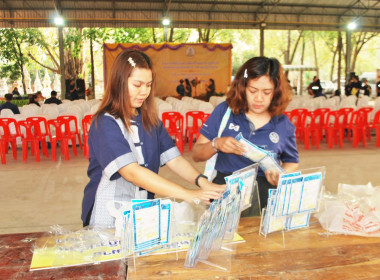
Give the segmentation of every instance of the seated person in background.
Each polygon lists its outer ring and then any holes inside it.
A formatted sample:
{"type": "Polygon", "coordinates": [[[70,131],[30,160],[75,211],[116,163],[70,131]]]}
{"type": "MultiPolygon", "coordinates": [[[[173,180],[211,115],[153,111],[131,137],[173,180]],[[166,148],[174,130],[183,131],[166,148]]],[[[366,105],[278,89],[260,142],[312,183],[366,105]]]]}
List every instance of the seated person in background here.
{"type": "Polygon", "coordinates": [[[351,95],[352,85],[352,78],[351,78],[348,83],[348,84],[345,85],[345,94],[346,96],[350,96],[351,95]]]}
{"type": "Polygon", "coordinates": [[[185,89],[184,84],[183,86],[184,80],[182,79],[179,80],[180,84],[176,87],[176,91],[180,96],[184,96],[185,94],[185,89]]]}
{"type": "Polygon", "coordinates": [[[370,85],[368,85],[368,81],[367,79],[363,79],[362,88],[364,91],[364,95],[369,96],[371,96],[372,92],[372,89],[370,85]]]}
{"type": "Polygon", "coordinates": [[[45,100],[44,104],[56,104],[58,105],[62,103],[62,101],[57,98],[57,92],[53,90],[52,92],[51,90],[51,97],[45,100]]]}
{"type": "Polygon", "coordinates": [[[40,106],[39,101],[39,97],[37,93],[35,94],[34,94],[30,97],[28,105],[29,104],[34,104],[38,106],[39,108],[40,106]]]}
{"type": "Polygon", "coordinates": [[[318,78],[316,81],[311,84],[313,84],[311,88],[311,89],[313,93],[313,97],[316,98],[321,96],[325,96],[323,97],[327,98],[325,94],[322,91],[323,89],[320,83],[320,81],[318,78]]]}
{"type": "Polygon", "coordinates": [[[351,95],[357,95],[355,96],[359,97],[361,86],[361,82],[360,84],[358,76],[354,76],[352,77],[351,90],[351,95]]]}
{"type": "Polygon", "coordinates": [[[313,79],[313,81],[309,84],[307,88],[309,95],[314,96],[314,94],[312,88],[317,79],[318,79],[317,76],[314,76],[313,79]]]}
{"type": "Polygon", "coordinates": [[[206,88],[206,100],[209,101],[210,97],[214,95],[215,93],[215,84],[214,80],[210,78],[206,88]]]}
{"type": "Polygon", "coordinates": [[[10,109],[15,114],[20,114],[20,112],[18,106],[12,103],[13,95],[14,94],[8,93],[5,95],[6,102],[0,105],[0,113],[2,109],[10,109]]]}
{"type": "Polygon", "coordinates": [[[337,89],[337,91],[336,89],[330,97],[331,98],[336,97],[334,96],[338,96],[341,101],[341,94],[340,90],[337,89]]]}
{"type": "Polygon", "coordinates": [[[22,96],[21,95],[18,90],[18,86],[17,88],[16,86],[12,92],[12,94],[14,98],[18,98],[22,96]]]}
{"type": "Polygon", "coordinates": [[[45,96],[44,98],[41,91],[37,91],[36,93],[37,97],[36,101],[40,103],[42,101],[43,102],[45,98],[45,96]]]}

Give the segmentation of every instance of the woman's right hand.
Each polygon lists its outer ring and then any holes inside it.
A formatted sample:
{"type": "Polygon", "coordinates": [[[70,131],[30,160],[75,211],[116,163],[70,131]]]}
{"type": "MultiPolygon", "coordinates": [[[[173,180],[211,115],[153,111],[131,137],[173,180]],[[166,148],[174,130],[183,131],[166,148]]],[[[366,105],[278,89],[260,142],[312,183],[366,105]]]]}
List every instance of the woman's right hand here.
{"type": "Polygon", "coordinates": [[[216,149],[225,153],[232,153],[238,155],[242,155],[246,152],[245,151],[244,145],[239,142],[239,141],[232,137],[218,137],[220,138],[216,138],[214,142],[214,145],[216,149]]]}

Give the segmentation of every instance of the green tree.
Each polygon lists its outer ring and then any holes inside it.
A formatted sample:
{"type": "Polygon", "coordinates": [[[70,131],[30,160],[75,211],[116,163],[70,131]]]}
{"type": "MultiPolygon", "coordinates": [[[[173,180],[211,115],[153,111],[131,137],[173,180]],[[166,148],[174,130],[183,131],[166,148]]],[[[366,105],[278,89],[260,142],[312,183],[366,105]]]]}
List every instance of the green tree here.
{"type": "Polygon", "coordinates": [[[36,40],[36,34],[38,33],[38,29],[33,28],[29,29],[23,29],[5,28],[0,30],[0,55],[4,63],[0,69],[0,77],[8,77],[12,80],[16,80],[21,77],[23,86],[24,94],[27,94],[26,90],[24,72],[24,68],[28,61],[28,56],[24,55],[28,46],[35,44],[36,40]]]}
{"type": "MultiPolygon", "coordinates": [[[[57,74],[61,74],[61,70],[59,62],[59,56],[57,52],[58,46],[58,41],[56,37],[51,34],[53,32],[48,32],[47,36],[43,34],[42,30],[38,29],[35,35],[35,43],[34,47],[29,48],[28,53],[29,58],[42,67],[47,69],[57,74]]],[[[50,31],[52,30],[47,30],[50,31]]]]}
{"type": "Polygon", "coordinates": [[[110,43],[151,43],[153,40],[153,33],[154,33],[153,29],[147,28],[107,28],[106,30],[105,39],[110,43]]]}
{"type": "Polygon", "coordinates": [[[102,28],[86,28],[88,29],[84,29],[82,34],[84,39],[85,39],[89,40],[90,44],[90,60],[91,76],[91,80],[92,92],[95,97],[95,84],[94,63],[94,54],[93,46],[94,42],[101,43],[105,40],[104,39],[108,38],[108,34],[106,29],[102,28]]]}
{"type": "Polygon", "coordinates": [[[355,72],[356,62],[359,54],[365,44],[373,38],[377,36],[378,36],[379,33],[375,32],[355,32],[357,33],[353,33],[351,38],[352,40],[352,56],[350,68],[350,72],[355,72]]]}

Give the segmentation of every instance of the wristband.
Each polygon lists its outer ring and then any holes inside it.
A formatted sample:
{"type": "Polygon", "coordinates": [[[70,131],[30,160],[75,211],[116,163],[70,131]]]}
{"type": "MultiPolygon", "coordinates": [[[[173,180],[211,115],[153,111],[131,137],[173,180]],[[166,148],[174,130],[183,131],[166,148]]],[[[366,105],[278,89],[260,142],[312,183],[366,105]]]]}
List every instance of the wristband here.
{"type": "Polygon", "coordinates": [[[214,137],[216,138],[213,138],[212,142],[211,142],[213,150],[216,152],[220,151],[215,147],[215,140],[219,137],[214,137]]]}
{"type": "Polygon", "coordinates": [[[206,178],[204,179],[208,180],[207,176],[205,176],[205,175],[201,173],[201,174],[198,175],[195,180],[195,186],[196,184],[199,188],[200,187],[199,183],[199,179],[202,178],[206,178]]]}

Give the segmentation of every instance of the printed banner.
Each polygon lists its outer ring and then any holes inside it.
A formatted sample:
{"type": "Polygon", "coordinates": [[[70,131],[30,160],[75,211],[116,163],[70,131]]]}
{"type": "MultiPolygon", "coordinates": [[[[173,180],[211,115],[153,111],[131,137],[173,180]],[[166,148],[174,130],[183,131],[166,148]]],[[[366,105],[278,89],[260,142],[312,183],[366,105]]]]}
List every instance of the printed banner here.
{"type": "Polygon", "coordinates": [[[121,51],[127,49],[135,49],[146,53],[152,59],[154,70],[156,74],[156,96],[166,97],[167,96],[177,96],[176,89],[180,79],[189,79],[190,83],[194,79],[200,82],[194,87],[192,87],[192,96],[198,96],[206,93],[207,84],[210,78],[214,79],[215,83],[215,93],[226,93],[231,81],[232,68],[231,55],[232,44],[213,44],[209,43],[197,44],[173,44],[169,43],[159,44],[119,44],[103,44],[104,79],[106,87],[108,74],[109,74],[114,60],[121,51]]]}

